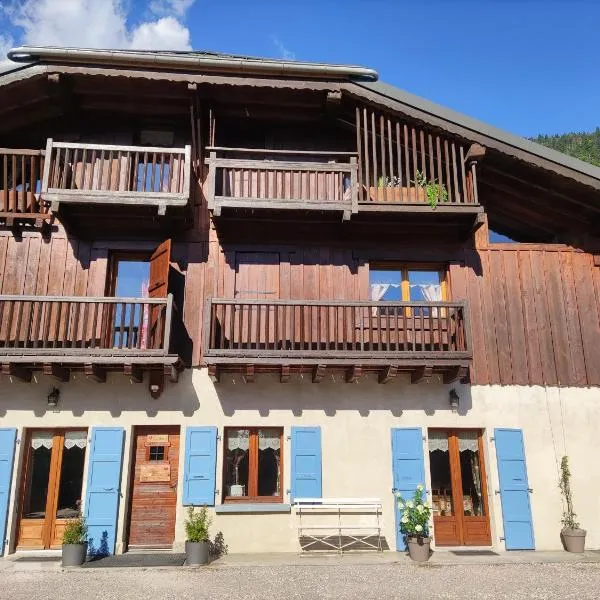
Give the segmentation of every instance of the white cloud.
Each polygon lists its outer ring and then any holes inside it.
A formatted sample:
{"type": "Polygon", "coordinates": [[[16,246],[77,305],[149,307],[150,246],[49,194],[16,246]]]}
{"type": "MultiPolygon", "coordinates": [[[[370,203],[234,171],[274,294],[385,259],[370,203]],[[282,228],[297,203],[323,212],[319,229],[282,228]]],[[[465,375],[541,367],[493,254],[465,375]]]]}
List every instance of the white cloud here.
{"type": "Polygon", "coordinates": [[[16,40],[0,33],[0,64],[8,48],[16,43],[27,45],[163,50],[191,50],[190,32],[185,23],[185,13],[196,0],[150,0],[145,20],[131,24],[136,15],[131,13],[130,0],[13,0],[3,6],[0,0],[0,10],[12,26],[19,32],[16,40]]]}
{"type": "Polygon", "coordinates": [[[296,56],[294,52],[288,49],[278,37],[272,34],[271,40],[277,50],[279,54],[279,57],[288,60],[296,60],[296,56]]]}

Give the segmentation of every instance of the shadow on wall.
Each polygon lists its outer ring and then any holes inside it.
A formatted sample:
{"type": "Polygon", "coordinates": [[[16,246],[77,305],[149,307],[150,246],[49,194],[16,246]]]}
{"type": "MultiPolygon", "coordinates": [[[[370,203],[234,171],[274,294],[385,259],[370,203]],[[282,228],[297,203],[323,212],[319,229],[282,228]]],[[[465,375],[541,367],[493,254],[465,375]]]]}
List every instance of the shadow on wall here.
{"type": "Polygon", "coordinates": [[[271,410],[289,410],[298,418],[304,410],[323,410],[326,415],[332,417],[339,411],[355,411],[365,418],[373,411],[387,411],[399,418],[405,410],[421,410],[431,416],[437,411],[450,412],[451,408],[449,396],[450,390],[455,389],[459,397],[458,415],[466,415],[473,405],[470,385],[453,384],[447,386],[435,377],[428,383],[411,384],[409,378],[398,377],[393,383],[383,384],[377,383],[376,375],[363,377],[355,384],[345,383],[340,375],[337,380],[313,384],[308,374],[301,379],[298,375],[287,383],[281,384],[277,376],[261,375],[252,383],[244,383],[242,375],[222,376],[221,382],[215,385],[215,390],[225,416],[233,416],[237,410],[257,410],[262,417],[268,416],[271,410]]]}
{"type": "Polygon", "coordinates": [[[63,414],[69,413],[76,417],[81,417],[87,412],[109,412],[113,418],[118,418],[125,412],[143,412],[149,417],[155,417],[159,413],[172,412],[179,413],[186,417],[192,417],[200,407],[200,397],[192,382],[192,371],[188,369],[181,373],[177,383],[166,382],[164,393],[157,399],[151,398],[148,388],[148,373],[142,383],[133,383],[123,374],[109,373],[105,383],[97,383],[87,380],[83,373],[73,373],[68,383],[59,384],[53,379],[36,372],[31,383],[12,382],[6,377],[0,378],[0,418],[5,417],[8,411],[31,412],[37,418],[48,416],[55,412],[63,414]],[[60,388],[60,396],[57,407],[49,407],[47,397],[51,389],[56,386],[60,388]]]}

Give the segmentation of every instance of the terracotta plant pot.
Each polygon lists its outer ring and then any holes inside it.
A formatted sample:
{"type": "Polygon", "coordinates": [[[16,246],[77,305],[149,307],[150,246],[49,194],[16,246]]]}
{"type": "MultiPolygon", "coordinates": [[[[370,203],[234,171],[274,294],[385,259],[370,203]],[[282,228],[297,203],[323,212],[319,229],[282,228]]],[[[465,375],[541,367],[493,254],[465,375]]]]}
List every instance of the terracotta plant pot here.
{"type": "Polygon", "coordinates": [[[413,560],[419,562],[424,562],[430,559],[430,547],[431,539],[428,537],[417,537],[409,536],[407,541],[409,557],[413,560]]]}
{"type": "Polygon", "coordinates": [[[186,541],[186,564],[192,566],[203,565],[209,562],[209,542],[196,542],[186,541]]]}
{"type": "Polygon", "coordinates": [[[569,552],[578,553],[583,553],[585,550],[585,543],[586,531],[582,529],[563,529],[561,532],[561,536],[565,550],[569,552]]]}
{"type": "Polygon", "coordinates": [[[62,546],[62,566],[65,567],[80,566],[84,563],[87,552],[87,542],[82,544],[66,544],[62,546]]]}

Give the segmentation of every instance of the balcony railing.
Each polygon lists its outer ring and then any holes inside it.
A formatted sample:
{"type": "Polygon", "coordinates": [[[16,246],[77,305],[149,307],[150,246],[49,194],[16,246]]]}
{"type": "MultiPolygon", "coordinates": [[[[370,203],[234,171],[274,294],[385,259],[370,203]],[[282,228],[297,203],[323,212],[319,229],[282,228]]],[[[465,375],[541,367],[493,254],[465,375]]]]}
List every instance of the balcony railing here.
{"type": "Polygon", "coordinates": [[[52,355],[69,355],[69,362],[77,357],[88,358],[95,355],[105,357],[163,356],[169,353],[169,348],[172,314],[172,295],[165,298],[133,298],[0,295],[0,357],[30,357],[32,362],[42,362],[52,355]]]}
{"type": "Polygon", "coordinates": [[[293,209],[342,211],[346,219],[357,210],[357,178],[358,166],[356,154],[351,152],[335,152],[274,150],[239,148],[209,147],[210,155],[206,162],[209,167],[208,192],[208,207],[218,216],[223,208],[278,209],[293,209]]]}
{"type": "Polygon", "coordinates": [[[433,208],[452,211],[477,210],[479,205],[476,172],[477,159],[485,153],[484,147],[474,145],[467,149],[456,140],[416,126],[406,121],[370,110],[356,108],[357,145],[360,158],[360,178],[359,198],[360,210],[381,210],[376,205],[382,203],[393,205],[402,210],[428,210],[433,208]]]}
{"type": "Polygon", "coordinates": [[[41,180],[44,167],[44,151],[40,150],[0,148],[0,220],[30,219],[47,218],[48,210],[40,198],[42,184],[41,180]]]}
{"type": "Polygon", "coordinates": [[[41,189],[43,199],[53,203],[54,208],[61,202],[78,203],[93,203],[155,205],[159,207],[159,214],[164,214],[167,206],[179,206],[187,204],[190,191],[190,174],[191,152],[190,145],[183,148],[171,148],[71,143],[56,142],[48,138],[46,153],[46,161],[41,189]]]}
{"type": "Polygon", "coordinates": [[[207,303],[205,330],[205,357],[252,359],[259,364],[261,358],[342,359],[470,359],[472,355],[466,303],[462,301],[452,302],[390,302],[263,300],[210,299],[207,303]]]}

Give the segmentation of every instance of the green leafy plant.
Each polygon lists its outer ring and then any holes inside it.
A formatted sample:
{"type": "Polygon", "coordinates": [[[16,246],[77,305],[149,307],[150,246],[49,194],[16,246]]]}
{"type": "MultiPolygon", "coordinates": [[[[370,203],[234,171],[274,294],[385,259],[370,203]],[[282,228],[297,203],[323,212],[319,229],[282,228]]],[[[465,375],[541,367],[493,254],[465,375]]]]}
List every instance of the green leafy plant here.
{"type": "Polygon", "coordinates": [[[561,460],[561,471],[559,483],[559,487],[564,498],[565,504],[565,510],[563,510],[563,516],[561,521],[565,529],[579,529],[580,525],[576,520],[576,515],[574,512],[573,507],[572,494],[570,484],[571,477],[568,456],[563,456],[561,460]]]}
{"type": "Polygon", "coordinates": [[[87,526],[83,517],[79,516],[68,521],[63,532],[63,537],[62,541],[63,545],[68,545],[83,544],[87,542],[87,526]]]}
{"type": "Polygon", "coordinates": [[[399,177],[395,177],[389,178],[391,177],[378,176],[377,187],[382,188],[389,187],[387,188],[398,187],[401,185],[401,181],[399,177]]]}
{"type": "Polygon", "coordinates": [[[424,490],[423,485],[418,485],[412,499],[404,500],[399,492],[395,492],[398,508],[402,511],[402,515],[400,523],[400,530],[403,535],[410,537],[424,538],[429,536],[429,523],[431,515],[431,508],[424,499],[424,490]]]}
{"type": "Polygon", "coordinates": [[[434,210],[439,202],[446,202],[448,199],[448,193],[446,188],[443,184],[437,183],[437,180],[428,180],[424,174],[418,170],[416,172],[416,177],[414,181],[415,185],[424,188],[428,203],[434,210]]]}
{"type": "Polygon", "coordinates": [[[191,505],[188,509],[187,517],[185,524],[186,537],[187,541],[197,543],[210,541],[209,534],[209,530],[212,520],[208,513],[208,510],[206,506],[202,506],[198,512],[191,505]]]}

